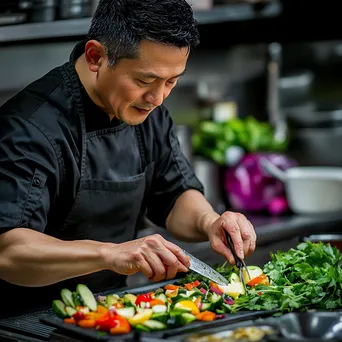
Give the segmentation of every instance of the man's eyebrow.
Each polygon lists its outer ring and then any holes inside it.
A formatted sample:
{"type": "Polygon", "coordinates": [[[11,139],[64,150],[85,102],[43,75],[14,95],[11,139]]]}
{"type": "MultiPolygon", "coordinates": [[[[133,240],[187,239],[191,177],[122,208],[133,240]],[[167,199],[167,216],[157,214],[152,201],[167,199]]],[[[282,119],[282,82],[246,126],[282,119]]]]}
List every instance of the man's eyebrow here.
{"type": "MultiPolygon", "coordinates": [[[[156,74],[152,72],[140,72],[141,77],[148,78],[161,79],[159,80],[163,79],[163,78],[156,74]]],[[[185,68],[184,71],[181,73],[172,77],[173,78],[177,78],[185,74],[186,70],[185,68]]]]}

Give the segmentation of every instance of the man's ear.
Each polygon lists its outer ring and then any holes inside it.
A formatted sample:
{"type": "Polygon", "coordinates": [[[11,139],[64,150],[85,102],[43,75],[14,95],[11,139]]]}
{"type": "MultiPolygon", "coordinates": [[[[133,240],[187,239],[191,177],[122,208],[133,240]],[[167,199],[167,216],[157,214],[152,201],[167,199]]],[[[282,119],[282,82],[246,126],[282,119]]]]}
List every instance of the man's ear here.
{"type": "Polygon", "coordinates": [[[89,69],[93,72],[97,72],[100,66],[104,63],[106,59],[106,55],[105,50],[102,44],[96,40],[90,40],[86,43],[85,48],[85,56],[89,69]]]}

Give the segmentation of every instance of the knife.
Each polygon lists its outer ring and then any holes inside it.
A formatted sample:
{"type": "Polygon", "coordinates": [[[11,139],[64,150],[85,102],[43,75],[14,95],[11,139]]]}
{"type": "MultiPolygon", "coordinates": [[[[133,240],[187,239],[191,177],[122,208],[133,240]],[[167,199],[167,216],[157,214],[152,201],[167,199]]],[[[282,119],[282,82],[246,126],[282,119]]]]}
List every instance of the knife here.
{"type": "Polygon", "coordinates": [[[183,251],[190,259],[190,264],[189,269],[207,278],[220,285],[228,285],[229,281],[222,275],[216,271],[214,269],[191,254],[184,250],[183,251]]]}

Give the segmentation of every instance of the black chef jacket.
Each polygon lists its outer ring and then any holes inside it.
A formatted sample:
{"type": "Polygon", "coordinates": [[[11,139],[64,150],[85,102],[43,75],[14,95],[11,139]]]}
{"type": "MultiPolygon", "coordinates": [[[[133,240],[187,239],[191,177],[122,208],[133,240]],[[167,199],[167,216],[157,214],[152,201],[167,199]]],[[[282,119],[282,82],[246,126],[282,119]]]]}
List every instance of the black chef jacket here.
{"type": "MultiPolygon", "coordinates": [[[[136,127],[126,125],[115,119],[111,121],[91,100],[82,86],[74,69],[75,60],[84,52],[84,43],[79,43],[70,56],[70,61],[52,70],[44,76],[28,86],[0,107],[0,234],[16,227],[27,227],[56,237],[63,238],[60,231],[74,203],[80,185],[81,169],[82,131],[80,116],[76,109],[78,103],[83,104],[86,132],[96,136],[97,132],[119,126],[128,131],[136,127]],[[73,90],[77,87],[79,92],[73,90]]],[[[154,110],[144,122],[139,125],[139,139],[143,146],[143,153],[146,164],[155,164],[151,184],[143,199],[146,215],[151,221],[160,226],[165,226],[165,221],[177,198],[187,189],[196,189],[203,192],[203,188],[182,153],[174,131],[173,122],[167,109],[162,105],[154,110]]],[[[105,154],[113,157],[103,168],[108,170],[108,174],[115,170],[115,177],[134,176],[133,170],[138,170],[142,167],[140,159],[125,158],[124,154],[116,156],[116,151],[107,151],[99,150],[99,158],[105,154]]],[[[13,298],[19,294],[25,294],[26,301],[32,300],[34,304],[44,291],[50,287],[52,296],[56,296],[62,287],[58,284],[42,288],[28,288],[12,285],[0,280],[0,290],[13,298]]],[[[120,140],[120,144],[129,150],[132,144],[131,137],[128,141],[120,140]]],[[[68,236],[67,239],[78,239],[80,236],[68,236]]],[[[47,295],[48,300],[52,299],[47,295]]]]}

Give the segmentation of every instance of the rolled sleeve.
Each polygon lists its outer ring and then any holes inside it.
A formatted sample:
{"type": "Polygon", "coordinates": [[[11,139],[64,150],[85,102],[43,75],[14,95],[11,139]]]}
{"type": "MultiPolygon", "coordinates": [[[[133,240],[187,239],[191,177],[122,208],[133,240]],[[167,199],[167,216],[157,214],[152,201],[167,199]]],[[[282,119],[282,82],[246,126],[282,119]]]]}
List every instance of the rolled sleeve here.
{"type": "Polygon", "coordinates": [[[203,186],[195,175],[190,164],[183,154],[177,137],[175,133],[173,121],[165,108],[163,115],[163,120],[159,123],[163,129],[160,129],[155,142],[155,161],[157,159],[154,177],[150,193],[148,198],[147,211],[147,217],[158,226],[165,227],[166,220],[178,197],[184,192],[190,189],[194,189],[204,193],[203,186]]]}
{"type": "Polygon", "coordinates": [[[54,196],[56,192],[56,184],[59,172],[57,160],[55,152],[49,141],[41,131],[32,123],[22,118],[13,116],[2,116],[0,119],[0,233],[18,227],[25,227],[34,229],[38,231],[43,231],[46,225],[51,200],[54,196]]]}

